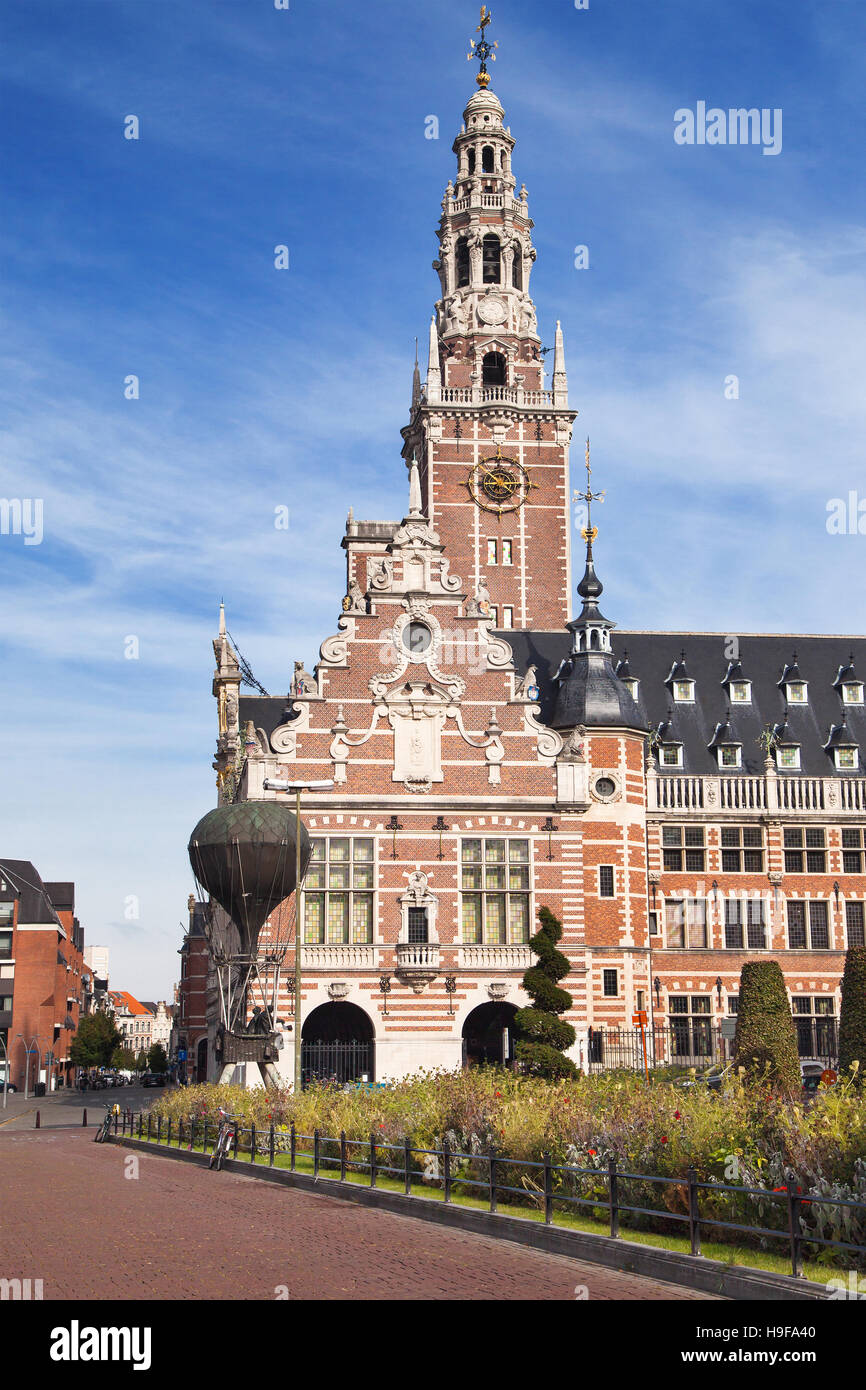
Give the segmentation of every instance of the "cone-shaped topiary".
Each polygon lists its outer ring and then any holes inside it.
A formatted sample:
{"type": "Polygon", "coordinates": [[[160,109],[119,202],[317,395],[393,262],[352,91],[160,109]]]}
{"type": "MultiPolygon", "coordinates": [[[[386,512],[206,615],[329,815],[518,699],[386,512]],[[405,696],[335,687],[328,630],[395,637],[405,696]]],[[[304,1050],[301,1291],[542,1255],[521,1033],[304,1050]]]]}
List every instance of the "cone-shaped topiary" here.
{"type": "Polygon", "coordinates": [[[744,1068],[749,1077],[765,1077],[769,1083],[780,1090],[793,1091],[801,1088],[801,1075],[795,1028],[781,968],[776,960],[746,961],[741,970],[739,1001],[734,1052],[736,1068],[744,1068]]]}
{"type": "Polygon", "coordinates": [[[515,1054],[527,1074],[552,1079],[575,1076],[578,1070],[572,1060],[563,1055],[564,1050],[574,1044],[576,1036],[574,1028],[560,1017],[572,1006],[572,996],[556,984],[570,971],[570,962],[555,946],[562,936],[562,925],[548,908],[542,907],[538,913],[540,928],[529,944],[539,960],[524,973],[523,986],[533,1001],[533,1006],[519,1010],[515,1018],[516,1043],[515,1054]]]}
{"type": "Polygon", "coordinates": [[[847,953],[842,982],[842,996],[839,1033],[839,1075],[849,1075],[853,1063],[860,1063],[855,1073],[858,1083],[862,1085],[866,1074],[866,947],[851,947],[847,953]]]}

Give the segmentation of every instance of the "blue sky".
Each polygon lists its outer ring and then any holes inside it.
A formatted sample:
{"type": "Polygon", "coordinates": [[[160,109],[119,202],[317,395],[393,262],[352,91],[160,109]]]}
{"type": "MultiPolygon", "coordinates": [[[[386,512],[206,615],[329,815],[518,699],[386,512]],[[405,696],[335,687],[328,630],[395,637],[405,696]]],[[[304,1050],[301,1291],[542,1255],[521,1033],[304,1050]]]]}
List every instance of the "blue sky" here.
{"type": "MultiPolygon", "coordinates": [[[[344,584],[340,540],[348,503],[364,517],[400,516],[406,490],[399,431],[406,422],[415,335],[423,339],[439,284],[431,267],[442,191],[454,168],[450,147],[474,80],[465,56],[479,14],[476,4],[291,0],[289,12],[263,0],[38,0],[4,8],[0,329],[0,496],[44,499],[43,544],[0,535],[5,732],[2,852],[34,861],[45,878],[75,878],[87,940],[111,947],[113,984],[145,997],[170,997],[190,880],[184,849],[190,828],[213,802],[212,638],[222,595],[232,632],[262,683],[284,693],[294,658],[312,666],[321,640],[334,631],[344,584]],[[290,270],[274,270],[273,248],[289,245],[290,270]],[[128,114],[140,118],[140,140],[122,138],[128,114]],[[273,528],[278,505],[291,508],[289,532],[273,528]],[[128,374],[140,377],[140,399],[123,398],[128,374]],[[424,139],[427,116],[439,116],[441,139],[424,139]],[[139,660],[124,659],[126,637],[138,638],[139,660]]],[[[827,501],[866,488],[864,472],[866,249],[862,168],[864,11],[857,0],[791,5],[789,0],[594,0],[580,12],[569,0],[498,0],[492,33],[500,45],[492,80],[516,139],[515,172],[528,185],[538,258],[532,285],[546,344],[561,317],[579,434],[592,434],[596,484],[606,488],[597,558],[610,614],[623,626],[738,631],[861,631],[865,538],[827,534],[827,501]],[[783,152],[766,158],[756,146],[677,146],[673,112],[698,103],[783,109],[783,152]],[[586,244],[590,269],[574,269],[574,246],[586,244]],[[739,400],[724,398],[728,375],[739,377],[739,400]]]]}

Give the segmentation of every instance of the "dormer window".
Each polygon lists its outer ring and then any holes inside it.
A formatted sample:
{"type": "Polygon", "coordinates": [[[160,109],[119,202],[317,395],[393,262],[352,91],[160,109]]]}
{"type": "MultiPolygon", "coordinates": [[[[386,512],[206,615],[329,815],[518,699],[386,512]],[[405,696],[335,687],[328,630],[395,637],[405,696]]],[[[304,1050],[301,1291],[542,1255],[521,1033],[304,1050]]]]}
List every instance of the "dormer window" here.
{"type": "Polygon", "coordinates": [[[845,683],[841,686],[843,703],[850,705],[864,705],[864,684],[858,681],[850,681],[845,683]]]}
{"type": "Polygon", "coordinates": [[[719,767],[727,769],[741,767],[741,762],[742,751],[740,745],[732,744],[718,746],[717,753],[719,767]]]}
{"type": "Polygon", "coordinates": [[[661,766],[675,768],[683,767],[682,744],[661,744],[659,747],[659,762],[661,766]]]}
{"type": "Polygon", "coordinates": [[[839,747],[834,750],[835,767],[839,770],[856,770],[859,766],[859,750],[855,747],[839,747]]]}
{"type": "Polygon", "coordinates": [[[680,703],[694,703],[695,697],[695,681],[688,679],[678,679],[673,682],[673,696],[675,700],[680,703]]]}
{"type": "Polygon", "coordinates": [[[807,683],[803,681],[790,681],[785,683],[786,698],[789,704],[807,704],[807,683]]]}
{"type": "Polygon", "coordinates": [[[637,701],[639,697],[639,681],[637,678],[629,677],[623,679],[623,683],[633,699],[637,701]]]}
{"type": "Polygon", "coordinates": [[[739,680],[731,682],[728,688],[730,698],[732,703],[745,704],[751,704],[751,681],[739,680]]]}
{"type": "Polygon", "coordinates": [[[775,751],[775,758],[777,769],[786,771],[799,770],[800,766],[800,750],[799,746],[791,745],[786,746],[777,747],[775,751]]]}

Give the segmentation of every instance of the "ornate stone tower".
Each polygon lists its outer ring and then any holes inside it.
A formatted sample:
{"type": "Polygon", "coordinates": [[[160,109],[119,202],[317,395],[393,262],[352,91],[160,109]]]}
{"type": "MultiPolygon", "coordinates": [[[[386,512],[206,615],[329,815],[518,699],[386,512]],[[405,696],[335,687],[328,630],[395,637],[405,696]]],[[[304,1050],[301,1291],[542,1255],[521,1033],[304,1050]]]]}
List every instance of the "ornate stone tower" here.
{"type": "Polygon", "coordinates": [[[525,185],[516,197],[512,158],[515,141],[504,121],[504,108],[490,88],[485,60],[493,51],[483,35],[490,18],[482,16],[482,38],[472,55],[480,58],[479,90],[469,101],[453,148],[457,158],[456,182],[448,182],[438,232],[440,249],[434,265],[442,289],[430,327],[426,387],[414,380],[410,425],[404,431],[406,464],[418,456],[425,514],[438,531],[454,572],[462,575],[469,591],[491,602],[499,628],[562,629],[570,615],[569,445],[576,412],[569,409],[562,331],[556,326],[552,383],[544,389],[544,356],[529,282],[536,257],[525,185]]]}

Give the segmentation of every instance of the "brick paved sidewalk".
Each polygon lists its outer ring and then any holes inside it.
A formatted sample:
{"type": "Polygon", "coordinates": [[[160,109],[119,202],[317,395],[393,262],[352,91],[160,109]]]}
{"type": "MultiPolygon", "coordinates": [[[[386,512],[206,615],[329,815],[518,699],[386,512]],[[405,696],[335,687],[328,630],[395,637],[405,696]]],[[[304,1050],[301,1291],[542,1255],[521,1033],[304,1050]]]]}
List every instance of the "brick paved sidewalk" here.
{"type": "Polygon", "coordinates": [[[412,1219],[175,1162],[167,1158],[92,1143],[93,1131],[48,1130],[33,1132],[0,1131],[0,1276],[44,1280],[44,1299],[275,1299],[277,1287],[285,1286],[291,1299],[460,1300],[573,1300],[577,1285],[586,1285],[590,1300],[710,1300],[709,1295],[412,1219]],[[123,1176],[132,1159],[140,1164],[137,1180],[123,1176]]]}

